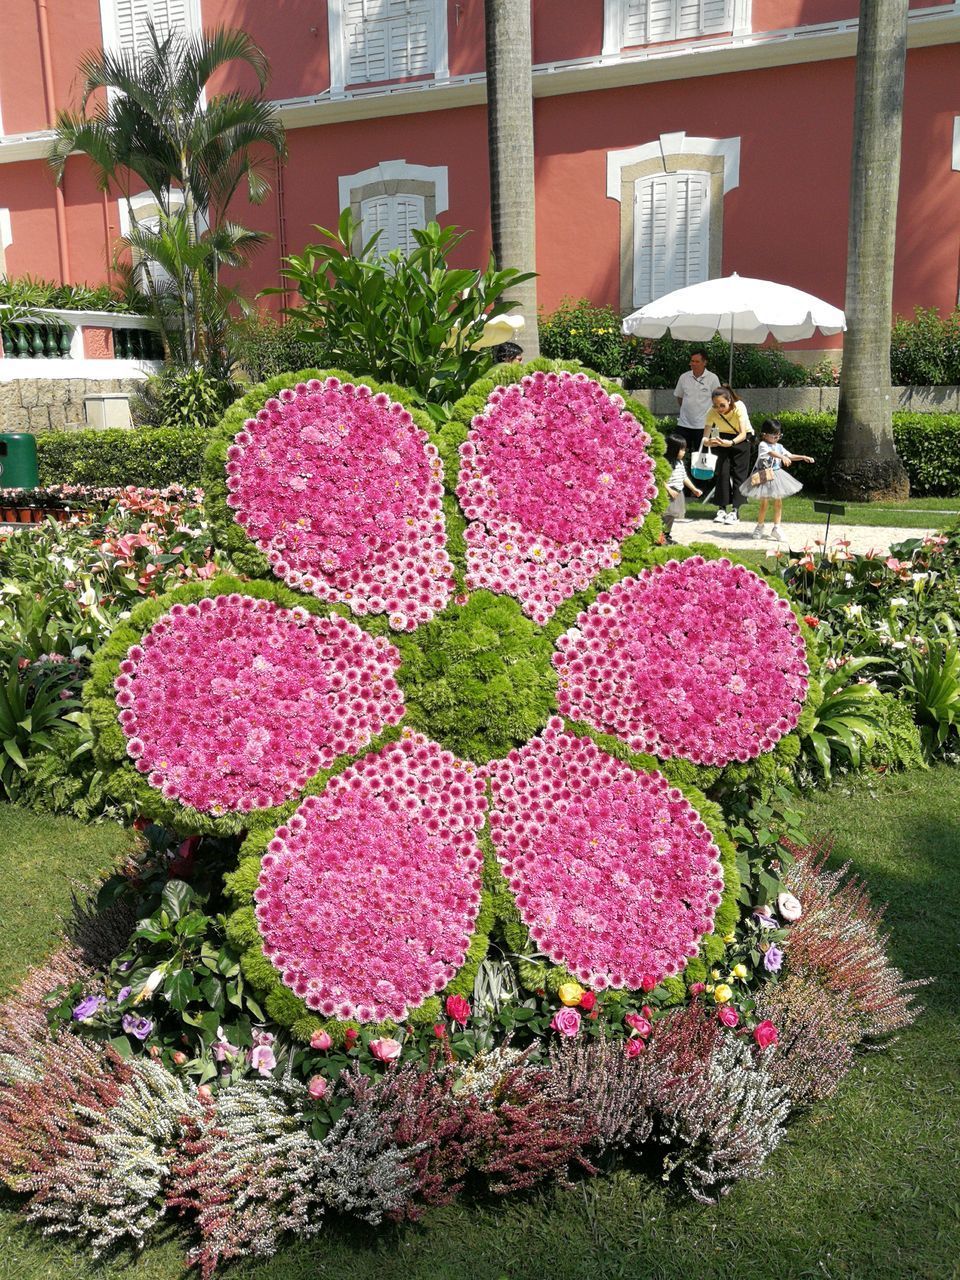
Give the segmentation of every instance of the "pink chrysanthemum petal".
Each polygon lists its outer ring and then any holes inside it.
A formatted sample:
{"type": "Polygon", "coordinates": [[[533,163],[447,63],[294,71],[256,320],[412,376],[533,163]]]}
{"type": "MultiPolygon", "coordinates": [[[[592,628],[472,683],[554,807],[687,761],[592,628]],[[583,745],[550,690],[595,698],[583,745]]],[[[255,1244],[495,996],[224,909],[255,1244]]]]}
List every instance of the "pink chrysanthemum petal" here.
{"type": "Polygon", "coordinates": [[[442,465],[437,451],[403,406],[363,385],[344,384],[333,378],[313,381],[268,402],[234,439],[227,465],[228,503],[240,524],[269,561],[274,573],[290,585],[327,601],[347,604],[356,615],[387,614],[394,629],[410,630],[446,606],[453,588],[452,567],[447,553],[442,503],[442,465]]]}
{"type": "Polygon", "coordinates": [[[461,448],[457,494],[469,522],[466,533],[468,585],[514,595],[534,621],[546,622],[563,600],[588,587],[600,572],[620,562],[619,543],[641,526],[655,493],[653,460],[646,451],[650,436],[625,408],[621,397],[608,395],[597,382],[582,374],[536,373],[508,386],[496,387],[461,448]]]}
{"type": "Polygon", "coordinates": [[[476,834],[485,819],[484,783],[476,767],[462,763],[423,736],[410,734],[332,778],[321,796],[308,798],[286,828],[279,828],[262,863],[255,909],[265,953],[293,990],[304,989],[308,1008],[366,1022],[398,1019],[445,986],[465,960],[479,910],[481,857],[476,834]],[[452,815],[452,791],[463,804],[462,813],[452,815]]]}
{"type": "Polygon", "coordinates": [[[404,714],[403,696],[394,678],[401,656],[386,639],[371,637],[341,617],[316,618],[300,608],[290,610],[240,594],[202,600],[198,608],[174,605],[130,652],[134,670],[118,678],[128,683],[115,697],[129,707],[120,718],[129,754],[152,787],[203,812],[244,812],[285,802],[318,770],[329,766],[340,755],[359,751],[388,724],[398,723],[404,714]]]}
{"type": "Polygon", "coordinates": [[[769,749],[797,724],[806,694],[809,674],[803,637],[789,604],[755,573],[724,560],[710,562],[696,557],[651,568],[600,593],[571,630],[559,638],[553,661],[559,677],[558,706],[563,714],[619,737],[638,751],[651,751],[664,758],[678,756],[709,766],[750,759],[769,749]]]}
{"type": "Polygon", "coordinates": [[[520,915],[540,949],[591,987],[640,988],[645,979],[675,975],[684,967],[704,933],[712,931],[715,886],[722,878],[718,849],[694,808],[658,773],[640,773],[604,754],[592,741],[562,732],[562,722],[553,718],[543,733],[509,758],[488,765],[493,798],[491,831],[496,854],[516,896],[520,915]]]}

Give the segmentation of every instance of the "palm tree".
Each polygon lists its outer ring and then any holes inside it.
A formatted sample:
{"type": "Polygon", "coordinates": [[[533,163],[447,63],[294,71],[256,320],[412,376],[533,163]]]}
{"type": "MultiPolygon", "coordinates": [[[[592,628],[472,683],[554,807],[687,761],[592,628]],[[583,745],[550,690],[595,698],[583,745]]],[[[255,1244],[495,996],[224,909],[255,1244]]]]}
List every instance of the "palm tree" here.
{"type": "Polygon", "coordinates": [[[238,61],[253,69],[262,93],[269,73],[265,55],[245,32],[222,27],[190,37],[173,31],[162,39],[151,22],[147,47],[143,53],[96,51],[86,54],[78,64],[83,87],[79,111],[59,113],[48,161],[59,183],[69,154],[79,150],[92,160],[101,190],[118,187],[128,207],[131,232],[125,243],[138,255],[160,254],[166,279],[160,291],[157,274],[139,270],[134,274],[152,306],[178,313],[179,336],[174,343],[188,359],[206,358],[212,338],[202,307],[215,296],[221,265],[238,265],[265,237],[228,221],[225,210],[244,182],[250,202],[261,203],[270,191],[263,169],[270,155],[285,157],[284,129],[270,104],[259,96],[231,93],[206,97],[206,84],[219,68],[238,61]],[[157,200],[157,229],[137,227],[131,202],[134,187],[145,187],[157,200]]]}
{"type": "Polygon", "coordinates": [[[836,496],[852,500],[906,497],[910,489],[907,474],[897,455],[893,436],[890,367],[890,340],[907,32],[908,0],[861,0],[856,65],[856,84],[845,307],[848,324],[841,375],[838,417],[831,471],[831,487],[836,496]]]}
{"type": "MultiPolygon", "coordinates": [[[[486,64],[488,110],[488,141],[493,249],[497,266],[533,274],[536,266],[535,233],[535,193],[532,72],[531,0],[485,0],[486,64]]],[[[527,358],[539,356],[536,279],[532,276],[508,292],[524,314],[523,345],[527,358]]]]}

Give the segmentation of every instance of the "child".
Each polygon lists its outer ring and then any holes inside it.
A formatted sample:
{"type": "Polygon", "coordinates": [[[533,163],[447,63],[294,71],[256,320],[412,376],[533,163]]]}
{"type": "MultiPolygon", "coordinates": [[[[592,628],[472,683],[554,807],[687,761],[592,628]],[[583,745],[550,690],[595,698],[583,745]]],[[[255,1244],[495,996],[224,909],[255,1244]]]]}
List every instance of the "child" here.
{"type": "Polygon", "coordinates": [[[688,488],[696,497],[702,496],[702,491],[694,486],[687,474],[683,462],[687,449],[687,443],[683,436],[674,433],[667,438],[666,447],[666,457],[672,468],[666,487],[670,500],[663,517],[663,525],[666,545],[673,545],[672,530],[675,519],[682,519],[685,513],[684,488],[688,488]]]}
{"type": "Polygon", "coordinates": [[[761,426],[761,441],[753,473],[740,487],[740,492],[746,497],[755,497],[760,499],[757,525],[752,535],[756,540],[766,536],[765,523],[768,500],[773,499],[774,521],[771,535],[778,540],[783,540],[784,536],[781,526],[783,497],[800,492],[802,484],[783,470],[796,461],[814,462],[814,458],[804,455],[792,455],[779,442],[782,430],[780,423],[774,419],[766,419],[761,426]],[[753,483],[757,475],[763,471],[771,472],[770,478],[753,483]]]}

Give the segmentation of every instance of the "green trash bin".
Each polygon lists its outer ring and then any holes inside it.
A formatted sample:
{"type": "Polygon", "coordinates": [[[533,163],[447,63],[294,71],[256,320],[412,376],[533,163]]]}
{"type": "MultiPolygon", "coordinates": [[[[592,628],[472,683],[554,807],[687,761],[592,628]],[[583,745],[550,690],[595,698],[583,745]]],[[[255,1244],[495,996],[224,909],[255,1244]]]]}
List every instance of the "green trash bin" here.
{"type": "Polygon", "coordinates": [[[7,489],[33,490],[38,486],[38,475],[36,442],[34,437],[27,433],[0,433],[0,490],[7,489]]]}

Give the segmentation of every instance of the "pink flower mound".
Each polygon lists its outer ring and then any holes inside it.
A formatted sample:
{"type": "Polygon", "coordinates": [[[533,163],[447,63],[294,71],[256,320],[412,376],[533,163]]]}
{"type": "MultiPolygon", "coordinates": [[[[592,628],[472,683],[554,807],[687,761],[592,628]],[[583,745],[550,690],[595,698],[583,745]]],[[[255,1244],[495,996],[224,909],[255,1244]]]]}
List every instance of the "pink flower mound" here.
{"type": "Polygon", "coordinates": [[[127,753],[149,783],[169,799],[177,799],[203,812],[248,811],[281,803],[339,755],[359,751],[388,724],[398,723],[404,714],[403,695],[394,677],[401,656],[389,640],[368,636],[357,625],[339,617],[315,618],[302,608],[284,609],[266,600],[237,594],[205,598],[191,605],[175,604],[127,654],[115,682],[120,724],[127,738],[127,753]]]}
{"type": "Polygon", "coordinates": [[[645,451],[651,439],[617,396],[609,396],[598,383],[581,374],[537,372],[515,384],[494,388],[484,411],[474,418],[468,439],[461,447],[457,494],[467,519],[467,581],[472,587],[513,594],[536,622],[546,622],[562,601],[586,587],[604,569],[619,563],[619,543],[641,525],[656,492],[653,460],[645,451]]]}
{"type": "Polygon", "coordinates": [[[633,748],[669,758],[677,755],[707,766],[748,760],[771,748],[796,726],[806,694],[808,669],[802,636],[790,606],[753,572],[724,560],[711,562],[695,557],[649,569],[599,594],[593,604],[578,617],[578,624],[558,640],[553,662],[559,674],[558,706],[562,713],[622,738],[633,748]]]}
{"type": "Polygon", "coordinates": [[[282,974],[282,980],[314,1010],[326,1016],[368,1022],[398,1019],[448,984],[465,961],[480,905],[482,860],[475,835],[483,823],[486,801],[480,772],[420,735],[411,735],[377,753],[372,753],[331,780],[321,796],[307,798],[287,824],[278,828],[262,860],[255,902],[264,953],[282,974]]]}
{"type": "Polygon", "coordinates": [[[487,768],[492,785],[491,833],[498,858],[514,892],[520,915],[542,952],[594,990],[609,987],[635,989],[678,973],[698,951],[699,938],[711,930],[724,887],[718,851],[705,824],[679,791],[659,773],[640,773],[604,754],[592,741],[563,733],[561,720],[553,717],[541,736],[487,768]]]}
{"type": "Polygon", "coordinates": [[[446,605],[453,587],[452,567],[447,555],[442,503],[442,465],[437,451],[403,406],[368,388],[330,378],[283,390],[244,425],[227,452],[227,504],[236,511],[236,519],[268,559],[274,572],[290,585],[327,601],[347,603],[356,615],[388,613],[393,628],[411,630],[446,605]]]}

